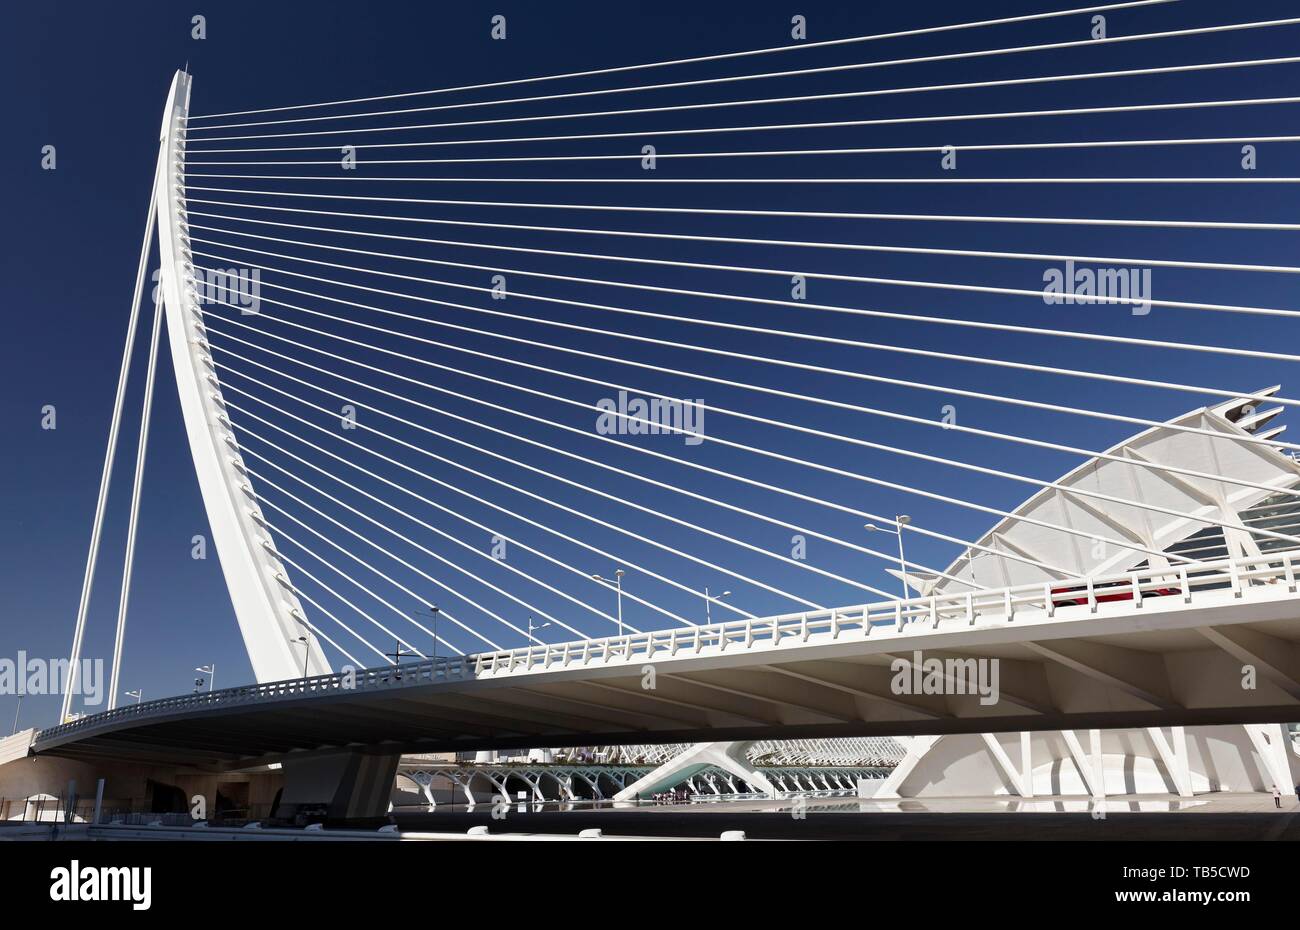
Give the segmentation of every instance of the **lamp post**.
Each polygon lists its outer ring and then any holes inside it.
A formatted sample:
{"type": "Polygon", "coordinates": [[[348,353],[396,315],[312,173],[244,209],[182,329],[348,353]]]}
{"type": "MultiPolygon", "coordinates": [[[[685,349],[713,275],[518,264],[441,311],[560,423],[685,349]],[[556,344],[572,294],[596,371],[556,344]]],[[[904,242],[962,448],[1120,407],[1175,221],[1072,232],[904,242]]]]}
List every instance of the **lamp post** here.
{"type": "Polygon", "coordinates": [[[902,599],[906,601],[909,597],[907,581],[907,564],[904,551],[902,528],[911,523],[911,517],[907,515],[896,515],[894,519],[896,530],[886,530],[872,523],[865,524],[864,528],[869,532],[882,532],[891,534],[896,536],[898,540],[900,571],[902,576],[901,580],[902,588],[902,599]]]}
{"type": "Polygon", "coordinates": [[[142,689],[137,689],[135,690],[122,692],[125,697],[133,697],[138,705],[142,700],[142,689]]]}
{"type": "MultiPolygon", "coordinates": [[[[436,663],[438,646],[437,629],[437,622],[440,611],[440,607],[431,604],[425,606],[432,620],[433,646],[430,658],[436,663]]],[[[400,652],[400,645],[397,650],[400,652]]]]}
{"type": "Polygon", "coordinates": [[[212,691],[215,679],[215,663],[206,666],[196,667],[195,671],[208,675],[209,691],[212,691]]]}
{"type": "Polygon", "coordinates": [[[704,590],[704,595],[706,611],[706,624],[711,623],[711,603],[714,601],[719,601],[730,596],[732,592],[728,590],[723,592],[716,597],[711,597],[708,585],[704,590]]]}
{"type": "Polygon", "coordinates": [[[528,635],[529,645],[534,640],[533,631],[544,629],[552,625],[552,622],[549,621],[540,625],[534,625],[532,614],[528,616],[528,635]]]}
{"type": "MultiPolygon", "coordinates": [[[[614,573],[615,577],[614,587],[616,588],[616,613],[618,634],[621,638],[623,631],[622,596],[621,584],[622,578],[626,572],[623,569],[617,568],[614,573]]],[[[603,584],[608,585],[609,581],[598,574],[594,574],[590,577],[603,584]]]]}
{"type": "Polygon", "coordinates": [[[622,591],[621,586],[622,579],[625,573],[623,569],[619,568],[615,570],[616,588],[617,595],[616,597],[618,630],[620,637],[623,633],[622,591]]]}
{"type": "Polygon", "coordinates": [[[301,644],[304,648],[304,664],[302,676],[305,680],[308,676],[308,667],[310,651],[310,642],[306,636],[301,635],[290,642],[297,644],[301,644]]]}
{"type": "Polygon", "coordinates": [[[402,676],[401,669],[401,658],[418,655],[418,652],[414,651],[408,652],[404,651],[402,644],[399,640],[395,645],[394,652],[385,655],[393,660],[394,671],[393,673],[395,680],[400,680],[402,676]]]}

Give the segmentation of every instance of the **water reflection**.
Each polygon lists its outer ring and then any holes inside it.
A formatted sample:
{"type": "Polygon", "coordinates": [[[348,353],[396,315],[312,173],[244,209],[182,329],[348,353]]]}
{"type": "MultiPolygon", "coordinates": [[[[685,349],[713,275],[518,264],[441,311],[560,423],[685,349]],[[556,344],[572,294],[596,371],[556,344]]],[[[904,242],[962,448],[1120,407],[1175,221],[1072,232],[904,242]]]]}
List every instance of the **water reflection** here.
{"type": "MultiPolygon", "coordinates": [[[[806,810],[830,813],[1084,813],[1096,815],[1130,812],[1168,813],[1190,810],[1208,804],[1205,800],[1173,798],[1129,799],[1052,798],[1048,799],[996,798],[948,798],[920,799],[912,798],[891,800],[852,799],[806,806],[806,810]]],[[[772,809],[788,813],[796,809],[794,803],[786,803],[772,809]]]]}
{"type": "MultiPolygon", "coordinates": [[[[1083,797],[1026,799],[1013,797],[957,798],[858,799],[839,793],[792,795],[773,800],[756,795],[699,795],[674,802],[652,801],[615,801],[610,799],[540,800],[533,798],[494,799],[475,802],[439,803],[435,809],[439,814],[499,810],[516,813],[567,812],[610,810],[678,811],[716,807],[735,812],[745,811],[790,814],[795,811],[813,813],[1085,813],[1096,816],[1128,812],[1169,813],[1204,807],[1209,801],[1183,798],[1125,798],[1091,799],[1083,797]]],[[[405,806],[393,809],[395,813],[419,813],[429,810],[423,806],[405,806]]]]}

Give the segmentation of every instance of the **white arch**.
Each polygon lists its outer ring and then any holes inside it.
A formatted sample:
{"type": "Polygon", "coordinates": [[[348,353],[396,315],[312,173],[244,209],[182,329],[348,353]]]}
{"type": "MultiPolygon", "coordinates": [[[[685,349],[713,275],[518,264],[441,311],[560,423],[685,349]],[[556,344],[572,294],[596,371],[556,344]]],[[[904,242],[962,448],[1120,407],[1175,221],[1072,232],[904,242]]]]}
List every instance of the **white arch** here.
{"type": "Polygon", "coordinates": [[[221,386],[211,362],[191,257],[185,194],[185,128],[192,82],[189,74],[177,72],[171,85],[161,127],[163,162],[155,191],[161,272],[160,284],[166,315],[169,342],[186,432],[213,539],[254,674],[259,682],[286,680],[307,675],[329,674],[331,667],[292,588],[286,568],[277,555],[273,539],[261,524],[261,511],[241,459],[239,446],[225,414],[221,386]],[[292,648],[301,636],[307,639],[307,660],[292,648]]]}

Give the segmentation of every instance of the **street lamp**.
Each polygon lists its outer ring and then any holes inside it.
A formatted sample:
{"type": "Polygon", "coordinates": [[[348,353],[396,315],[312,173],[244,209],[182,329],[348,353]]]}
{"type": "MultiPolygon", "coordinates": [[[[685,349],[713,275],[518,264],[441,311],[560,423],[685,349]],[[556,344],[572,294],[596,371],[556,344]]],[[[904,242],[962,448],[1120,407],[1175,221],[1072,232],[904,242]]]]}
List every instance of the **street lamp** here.
{"type": "MultiPolygon", "coordinates": [[[[626,572],[619,567],[615,572],[615,583],[617,602],[617,619],[618,635],[623,636],[622,594],[621,585],[622,578],[626,572]]],[[[590,577],[603,584],[609,585],[609,581],[598,574],[594,574],[590,577]]]]}
{"type": "Polygon", "coordinates": [[[208,675],[209,691],[212,691],[215,679],[215,663],[212,663],[207,666],[196,667],[195,671],[208,675]]]}
{"type": "Polygon", "coordinates": [[[420,655],[414,650],[409,652],[405,651],[401,642],[399,640],[395,645],[395,649],[393,653],[383,654],[387,657],[393,659],[394,664],[400,664],[400,658],[420,655]]]}
{"type": "Polygon", "coordinates": [[[711,602],[716,601],[720,602],[724,598],[728,597],[733,593],[730,591],[725,591],[715,598],[710,596],[709,588],[706,586],[704,590],[704,595],[706,610],[706,624],[711,622],[711,609],[710,611],[711,602]]]}
{"type": "Polygon", "coordinates": [[[142,689],[137,689],[135,690],[123,692],[123,695],[129,697],[134,697],[138,705],[142,700],[142,689]]]}
{"type": "Polygon", "coordinates": [[[552,622],[549,621],[540,625],[534,625],[532,614],[528,616],[528,639],[530,646],[534,639],[533,635],[534,631],[544,629],[552,625],[552,622]]]}
{"type": "Polygon", "coordinates": [[[384,654],[393,660],[395,680],[401,680],[401,658],[420,655],[417,651],[405,652],[402,643],[399,641],[395,643],[394,653],[384,654]]]}
{"type": "Polygon", "coordinates": [[[440,611],[440,607],[433,605],[425,605],[433,622],[433,646],[431,656],[436,665],[438,641],[437,634],[437,622],[440,611]]]}
{"type": "Polygon", "coordinates": [[[902,599],[906,600],[910,597],[907,582],[907,564],[904,553],[904,547],[902,529],[911,522],[911,517],[907,515],[896,515],[894,521],[896,530],[887,530],[872,523],[865,524],[864,528],[869,532],[882,532],[897,536],[898,541],[902,591],[902,599]]]}
{"type": "Polygon", "coordinates": [[[290,641],[294,644],[300,644],[304,646],[304,660],[303,677],[305,680],[308,676],[308,667],[310,651],[310,643],[307,637],[301,635],[290,641]]]}

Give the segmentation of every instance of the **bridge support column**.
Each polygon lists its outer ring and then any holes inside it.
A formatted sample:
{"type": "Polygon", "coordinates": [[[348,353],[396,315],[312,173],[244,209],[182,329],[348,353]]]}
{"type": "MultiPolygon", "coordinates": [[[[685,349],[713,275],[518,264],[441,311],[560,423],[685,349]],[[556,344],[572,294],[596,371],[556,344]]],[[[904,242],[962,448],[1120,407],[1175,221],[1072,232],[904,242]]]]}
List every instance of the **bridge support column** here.
{"type": "Polygon", "coordinates": [[[1300,763],[1291,748],[1291,742],[1285,727],[1280,725],[1246,725],[1245,729],[1272,783],[1285,795],[1295,785],[1300,783],[1300,763]]]}
{"type": "Polygon", "coordinates": [[[1100,729],[1093,729],[1089,730],[1091,751],[1090,758],[1092,770],[1093,798],[1105,798],[1106,792],[1104,762],[1100,729]]]}
{"type": "Polygon", "coordinates": [[[746,782],[753,788],[770,797],[776,797],[777,790],[764,774],[750,764],[745,754],[751,742],[712,742],[696,744],[615,794],[615,801],[633,800],[670,789],[705,769],[715,767],[746,782]]]}
{"type": "Polygon", "coordinates": [[[283,762],[284,788],[274,816],[292,818],[298,814],[323,811],[330,820],[343,820],[382,817],[387,813],[401,755],[348,752],[287,761],[283,762]]]}
{"type": "Polygon", "coordinates": [[[1023,730],[1020,734],[1021,766],[1022,796],[1031,799],[1034,795],[1032,753],[1032,737],[1030,732],[1023,730]]]}
{"type": "Polygon", "coordinates": [[[981,735],[988,752],[1001,771],[1012,791],[1021,797],[1027,797],[1032,796],[1032,790],[1026,787],[1027,779],[1023,777],[1021,770],[1017,768],[1002,746],[996,734],[986,733],[981,735]]]}
{"type": "Polygon", "coordinates": [[[1105,797],[1104,773],[1100,773],[1085,753],[1077,734],[1072,730],[1062,730],[1061,734],[1065,741],[1071,758],[1074,763],[1079,776],[1092,799],[1105,797]]]}
{"type": "Polygon", "coordinates": [[[1160,760],[1169,774],[1177,794],[1182,797],[1193,797],[1192,779],[1190,770],[1185,727],[1171,727],[1168,741],[1162,728],[1153,727],[1146,730],[1160,760]]]}
{"type": "Polygon", "coordinates": [[[899,788],[942,737],[936,736],[918,736],[909,738],[905,757],[876,790],[873,797],[884,799],[899,799],[899,788]]]}

